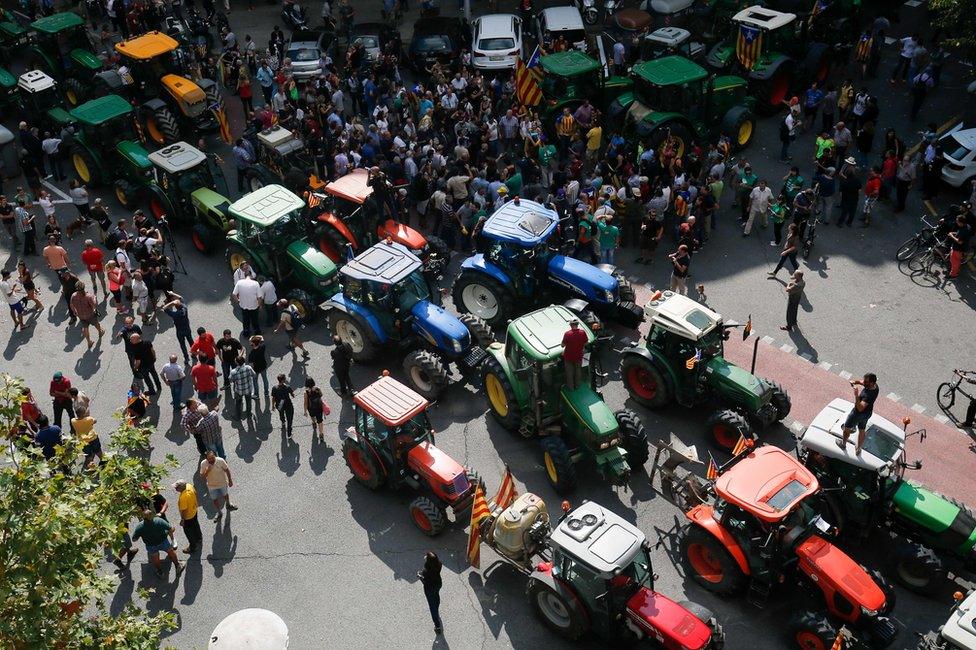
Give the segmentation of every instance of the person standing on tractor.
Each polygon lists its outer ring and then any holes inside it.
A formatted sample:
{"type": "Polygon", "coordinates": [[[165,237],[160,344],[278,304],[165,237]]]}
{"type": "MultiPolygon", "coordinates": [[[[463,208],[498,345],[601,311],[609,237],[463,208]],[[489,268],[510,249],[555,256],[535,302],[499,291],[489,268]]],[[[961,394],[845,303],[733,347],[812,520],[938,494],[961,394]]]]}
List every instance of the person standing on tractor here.
{"type": "Polygon", "coordinates": [[[588,341],[588,334],[579,328],[579,321],[576,317],[570,320],[570,329],[565,332],[562,340],[563,350],[563,359],[566,377],[566,385],[570,390],[574,390],[581,384],[583,376],[582,369],[582,364],[584,349],[588,341]]]}
{"type": "Polygon", "coordinates": [[[855,451],[860,456],[863,446],[867,424],[873,412],[873,406],[879,394],[879,388],[876,375],[872,373],[866,373],[861,380],[850,380],[854,395],[854,407],[847,416],[843,426],[843,439],[835,442],[841,449],[845,449],[849,438],[855,427],[859,430],[855,451]]]}

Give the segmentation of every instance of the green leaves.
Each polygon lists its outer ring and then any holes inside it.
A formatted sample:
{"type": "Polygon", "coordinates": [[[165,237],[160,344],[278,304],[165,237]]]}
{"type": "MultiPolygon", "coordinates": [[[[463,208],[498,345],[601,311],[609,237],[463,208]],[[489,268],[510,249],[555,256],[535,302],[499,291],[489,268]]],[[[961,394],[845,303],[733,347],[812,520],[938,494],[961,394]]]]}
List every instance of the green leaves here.
{"type": "Polygon", "coordinates": [[[944,31],[943,36],[943,41],[948,48],[961,50],[960,54],[967,58],[972,59],[976,56],[976,23],[971,19],[976,11],[976,0],[929,0],[929,10],[934,18],[935,25],[944,31]]]}

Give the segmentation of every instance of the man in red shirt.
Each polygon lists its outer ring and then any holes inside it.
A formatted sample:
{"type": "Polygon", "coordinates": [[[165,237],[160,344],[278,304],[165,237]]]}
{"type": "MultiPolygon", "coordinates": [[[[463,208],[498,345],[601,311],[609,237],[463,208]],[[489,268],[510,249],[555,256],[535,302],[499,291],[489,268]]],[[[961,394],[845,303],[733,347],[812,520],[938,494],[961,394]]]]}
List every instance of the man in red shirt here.
{"type": "Polygon", "coordinates": [[[70,380],[63,376],[62,372],[59,371],[54,373],[49,389],[49,393],[53,402],[54,422],[56,426],[61,427],[63,415],[65,412],[69,413],[69,420],[71,416],[72,398],[69,392],[71,385],[70,380]]]}
{"type": "Polygon", "coordinates": [[[880,170],[877,166],[873,166],[869,172],[868,177],[864,189],[865,198],[862,218],[862,227],[868,227],[870,224],[871,214],[880,194],[881,186],[881,181],[880,170]]]}
{"type": "Polygon", "coordinates": [[[203,327],[198,327],[197,332],[198,336],[191,346],[190,351],[191,356],[196,357],[205,357],[209,359],[215,359],[217,355],[214,337],[203,327]]]}
{"type": "Polygon", "coordinates": [[[96,247],[91,239],[87,239],[84,244],[84,249],[81,254],[81,258],[87,269],[90,277],[93,295],[97,297],[97,281],[100,281],[104,295],[108,296],[108,292],[106,284],[106,277],[104,269],[104,255],[100,248],[96,247]]]}
{"type": "Polygon", "coordinates": [[[574,390],[582,383],[582,364],[584,349],[588,341],[588,335],[586,331],[579,328],[579,319],[573,318],[570,322],[570,329],[565,332],[562,340],[563,350],[563,359],[565,367],[566,383],[570,390],[574,390]]]}
{"type": "Polygon", "coordinates": [[[201,356],[200,360],[193,366],[190,373],[193,385],[197,392],[200,400],[210,408],[215,406],[219,396],[218,389],[217,372],[213,364],[213,358],[201,356]]]}

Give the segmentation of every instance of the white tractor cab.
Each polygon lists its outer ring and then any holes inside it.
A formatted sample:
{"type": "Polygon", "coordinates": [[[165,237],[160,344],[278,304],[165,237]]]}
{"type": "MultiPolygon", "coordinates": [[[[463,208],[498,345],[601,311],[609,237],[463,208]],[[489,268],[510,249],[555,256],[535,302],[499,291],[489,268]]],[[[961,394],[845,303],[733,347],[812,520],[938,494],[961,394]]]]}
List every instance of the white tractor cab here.
{"type": "Polygon", "coordinates": [[[843,439],[843,425],[847,416],[854,407],[853,403],[842,398],[836,398],[818,413],[798,441],[801,448],[812,450],[823,455],[840,460],[852,466],[874,472],[891,471],[904,458],[905,452],[906,434],[903,428],[876,414],[872,414],[866,430],[863,450],[861,454],[856,454],[856,434],[851,437],[843,449],[838,446],[838,441],[843,439]]]}
{"type": "Polygon", "coordinates": [[[703,58],[706,52],[705,44],[691,40],[691,32],[683,28],[667,26],[657,29],[645,36],[641,41],[639,59],[644,62],[671,55],[678,55],[693,60],[699,60],[703,58]]]}
{"type": "Polygon", "coordinates": [[[919,650],[976,650],[976,605],[976,591],[971,591],[965,598],[962,592],[955,592],[954,597],[956,602],[947,621],[940,628],[934,639],[928,636],[922,638],[918,646],[919,650]]]}
{"type": "Polygon", "coordinates": [[[552,43],[561,35],[572,48],[585,52],[587,51],[587,40],[584,22],[576,6],[547,7],[537,14],[534,20],[535,34],[538,42],[543,45],[546,50],[551,52],[552,43]]]}
{"type": "Polygon", "coordinates": [[[665,25],[669,26],[674,23],[689,18],[694,11],[695,0],[642,0],[638,6],[638,8],[655,16],[655,19],[659,19],[663,21],[665,25]]]}

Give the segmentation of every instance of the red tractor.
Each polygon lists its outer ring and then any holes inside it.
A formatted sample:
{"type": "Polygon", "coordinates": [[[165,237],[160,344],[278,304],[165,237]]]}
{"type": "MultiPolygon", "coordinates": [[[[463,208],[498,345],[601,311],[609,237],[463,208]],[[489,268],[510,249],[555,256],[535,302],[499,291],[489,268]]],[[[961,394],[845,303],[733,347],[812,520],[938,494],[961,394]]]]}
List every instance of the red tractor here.
{"type": "Polygon", "coordinates": [[[393,187],[383,174],[375,170],[355,169],[339,179],[326,184],[320,193],[313,193],[310,198],[311,212],[314,216],[313,230],[320,249],[335,263],[342,263],[379,241],[387,240],[403,245],[429,265],[436,262],[442,268],[449,260],[449,250],[444,241],[436,237],[427,237],[393,217],[396,213],[390,208],[396,200],[393,187]]]}
{"type": "Polygon", "coordinates": [[[356,481],[374,491],[385,485],[393,489],[409,488],[419,493],[409,506],[411,517],[415,525],[426,535],[435,536],[444,530],[448,522],[446,512],[449,507],[458,521],[459,514],[471,507],[476,487],[482,481],[476,473],[462,465],[434,445],[433,432],[426,413],[429,402],[420,395],[383,372],[383,376],[355,395],[355,425],[341,435],[343,456],[356,481]]]}
{"type": "Polygon", "coordinates": [[[772,588],[790,578],[823,597],[827,612],[803,612],[793,619],[790,630],[797,644],[805,650],[827,650],[831,648],[841,627],[854,635],[857,647],[884,648],[893,643],[899,628],[887,615],[894,606],[894,592],[877,571],[866,569],[820,535],[831,529],[806,501],[821,489],[815,476],[793,457],[777,447],[764,446],[741,453],[730,462],[731,468],[721,473],[714,483],[715,500],[697,505],[685,513],[691,523],[685,527],[681,541],[682,560],[689,576],[709,591],[719,594],[731,594],[746,588],[749,602],[762,606],[772,588]]]}

